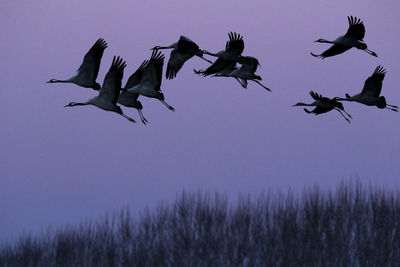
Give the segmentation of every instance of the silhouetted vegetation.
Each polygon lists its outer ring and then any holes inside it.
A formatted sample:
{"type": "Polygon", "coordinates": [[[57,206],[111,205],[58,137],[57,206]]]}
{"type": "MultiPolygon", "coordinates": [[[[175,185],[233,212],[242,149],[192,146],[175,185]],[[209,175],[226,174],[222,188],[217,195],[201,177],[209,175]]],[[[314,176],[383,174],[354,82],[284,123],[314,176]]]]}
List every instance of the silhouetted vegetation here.
{"type": "Polygon", "coordinates": [[[0,266],[397,266],[400,262],[400,193],[385,190],[375,187],[367,187],[349,183],[340,185],[335,191],[326,192],[317,188],[307,189],[299,196],[292,193],[266,193],[256,198],[242,197],[234,204],[230,204],[225,196],[220,194],[196,193],[182,192],[172,204],[161,204],[153,210],[147,210],[136,216],[132,216],[126,208],[117,215],[106,217],[98,223],[85,223],[75,226],[69,226],[35,237],[28,235],[23,236],[13,244],[2,244],[0,252],[0,266]]]}

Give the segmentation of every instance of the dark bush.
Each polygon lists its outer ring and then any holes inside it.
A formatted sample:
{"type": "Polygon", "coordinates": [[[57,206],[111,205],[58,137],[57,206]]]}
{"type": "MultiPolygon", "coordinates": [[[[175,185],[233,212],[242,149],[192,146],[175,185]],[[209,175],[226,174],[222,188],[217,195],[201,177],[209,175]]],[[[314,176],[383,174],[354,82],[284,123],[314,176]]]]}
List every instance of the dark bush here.
{"type": "Polygon", "coordinates": [[[127,208],[112,216],[107,216],[98,223],[86,223],[76,226],[67,226],[36,237],[24,235],[12,244],[2,244],[0,252],[0,266],[177,266],[398,266],[400,259],[400,200],[399,193],[375,187],[365,187],[358,183],[341,184],[335,191],[323,191],[316,187],[306,190],[299,196],[290,192],[284,194],[269,192],[254,198],[243,196],[235,203],[229,204],[226,196],[220,194],[196,193],[182,192],[172,204],[161,204],[152,211],[146,210],[139,215],[132,216],[127,208]]]}

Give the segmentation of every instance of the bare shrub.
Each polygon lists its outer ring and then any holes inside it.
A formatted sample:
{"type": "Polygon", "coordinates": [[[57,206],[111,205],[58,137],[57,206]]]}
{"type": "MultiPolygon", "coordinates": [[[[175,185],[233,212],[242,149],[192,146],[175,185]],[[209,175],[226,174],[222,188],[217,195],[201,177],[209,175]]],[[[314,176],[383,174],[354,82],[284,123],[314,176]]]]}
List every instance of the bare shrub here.
{"type": "Polygon", "coordinates": [[[372,186],[366,187],[357,182],[341,183],[334,191],[324,191],[316,187],[308,188],[300,196],[289,191],[285,193],[269,192],[254,198],[250,196],[241,196],[236,203],[229,203],[225,195],[200,192],[181,192],[172,204],[161,203],[153,210],[146,209],[142,213],[132,215],[128,208],[110,216],[106,216],[98,223],[86,222],[75,226],[69,225],[36,237],[26,234],[11,244],[2,244],[0,252],[0,266],[396,266],[400,261],[400,200],[399,193],[372,186]]]}

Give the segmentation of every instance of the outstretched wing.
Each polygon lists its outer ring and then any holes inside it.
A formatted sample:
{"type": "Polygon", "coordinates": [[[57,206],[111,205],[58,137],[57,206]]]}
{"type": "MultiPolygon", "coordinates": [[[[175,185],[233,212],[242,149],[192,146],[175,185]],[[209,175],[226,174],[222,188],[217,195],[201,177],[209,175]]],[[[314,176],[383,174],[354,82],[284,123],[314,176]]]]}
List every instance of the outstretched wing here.
{"type": "Polygon", "coordinates": [[[386,70],[380,65],[375,69],[373,74],[366,80],[362,91],[361,94],[366,96],[379,97],[382,87],[382,83],[386,73],[386,70]]]}
{"type": "Polygon", "coordinates": [[[322,95],[319,94],[313,91],[310,91],[309,93],[314,100],[321,100],[322,99],[322,95]]]}
{"type": "Polygon", "coordinates": [[[131,92],[128,92],[127,89],[131,88],[139,84],[143,76],[144,69],[148,63],[148,60],[145,60],[139,67],[128,79],[125,86],[121,92],[121,95],[124,94],[124,97],[131,98],[132,98],[132,101],[136,101],[138,99],[139,95],[139,94],[131,92]]]}
{"type": "Polygon", "coordinates": [[[201,74],[204,76],[206,76],[218,73],[226,69],[226,68],[231,66],[232,62],[228,62],[224,60],[221,58],[216,58],[218,59],[203,72],[201,74]]]}
{"type": "Polygon", "coordinates": [[[131,88],[139,84],[143,76],[144,70],[147,64],[148,64],[148,60],[145,60],[139,67],[128,79],[124,88],[124,90],[128,90],[126,89],[131,88]]]}
{"type": "Polygon", "coordinates": [[[162,78],[162,72],[164,60],[164,55],[160,52],[156,50],[153,50],[151,57],[147,65],[145,66],[143,76],[141,82],[142,83],[146,83],[150,85],[155,91],[160,91],[160,89],[162,78]]]}
{"type": "Polygon", "coordinates": [[[96,79],[98,75],[101,59],[103,55],[105,48],[107,48],[107,44],[105,40],[101,38],[99,38],[86,54],[81,65],[78,70],[78,79],[82,79],[86,81],[90,81],[95,82],[96,79]]]}
{"type": "Polygon", "coordinates": [[[236,63],[237,62],[233,61],[229,63],[223,68],[223,69],[216,73],[215,74],[214,76],[222,76],[229,77],[232,72],[237,69],[239,68],[237,66],[236,68],[236,63]]]}
{"type": "Polygon", "coordinates": [[[184,36],[180,36],[180,38],[178,42],[177,50],[181,52],[188,53],[193,55],[197,54],[200,50],[198,45],[190,39],[189,38],[184,36]]]}
{"type": "Polygon", "coordinates": [[[126,67],[126,63],[122,58],[118,57],[117,58],[114,56],[111,66],[104,79],[103,85],[101,89],[100,90],[99,97],[103,98],[115,105],[116,105],[119,95],[121,88],[124,69],[126,67]]]}
{"type": "Polygon", "coordinates": [[[167,65],[166,76],[167,79],[171,79],[175,78],[178,72],[182,67],[185,62],[192,57],[193,57],[194,54],[184,52],[180,52],[178,48],[178,50],[175,50],[175,49],[171,51],[169,60],[167,65]]]}
{"type": "Polygon", "coordinates": [[[348,16],[349,27],[347,33],[346,31],[345,37],[351,37],[357,40],[363,40],[363,39],[365,35],[365,27],[363,23],[359,18],[351,16],[348,16]]]}
{"type": "Polygon", "coordinates": [[[330,99],[327,97],[322,96],[322,95],[315,92],[313,91],[308,92],[310,93],[311,97],[315,100],[317,100],[327,102],[333,101],[334,100],[330,99]]]}
{"type": "Polygon", "coordinates": [[[241,55],[244,49],[244,44],[243,37],[239,34],[232,32],[231,32],[227,35],[229,36],[229,40],[226,44],[225,52],[226,50],[229,54],[237,56],[241,55]]]}

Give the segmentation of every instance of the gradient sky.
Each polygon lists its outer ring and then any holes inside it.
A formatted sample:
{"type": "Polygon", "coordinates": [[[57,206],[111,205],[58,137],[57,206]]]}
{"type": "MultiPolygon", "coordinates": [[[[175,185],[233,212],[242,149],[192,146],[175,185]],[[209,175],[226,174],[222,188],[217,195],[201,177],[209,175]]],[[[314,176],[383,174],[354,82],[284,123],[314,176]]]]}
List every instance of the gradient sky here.
{"type": "Polygon", "coordinates": [[[255,194],[269,188],[299,189],[311,184],[332,187],[342,181],[357,177],[364,182],[395,188],[400,187],[400,125],[400,113],[345,102],[345,108],[354,117],[350,125],[336,111],[317,116],[307,114],[300,108],[291,107],[298,102],[312,102],[308,92],[314,90],[329,97],[358,93],[377,65],[382,64],[387,70],[382,92],[390,104],[400,105],[400,58],[398,50],[400,41],[400,1],[345,0],[223,1],[132,1],[60,1],[46,0],[41,2],[23,1],[0,1],[0,73],[1,77],[0,180],[0,241],[11,240],[24,231],[36,233],[50,225],[57,226],[98,217],[109,211],[114,211],[126,206],[139,210],[163,200],[171,200],[183,189],[194,191],[198,189],[223,192],[234,198],[240,193],[255,194]],[[158,100],[141,98],[144,114],[150,123],[146,126],[141,124],[136,109],[122,108],[126,113],[139,121],[135,125],[116,114],[91,107],[63,108],[70,101],[85,101],[95,95],[94,91],[71,84],[45,84],[51,78],[65,79],[72,76],[81,63],[83,56],[100,36],[108,42],[101,64],[98,80],[101,84],[115,54],[127,60],[123,83],[151,53],[150,48],[156,45],[170,45],[183,34],[196,41],[203,50],[218,51],[223,49],[230,30],[244,35],[245,49],[243,54],[257,57],[263,67],[257,71],[272,93],[250,82],[247,90],[240,87],[233,79],[200,77],[193,74],[193,68],[206,68],[207,63],[195,57],[187,62],[173,81],[163,79],[162,87],[167,102],[176,108],[176,112],[168,111],[158,100]],[[366,41],[370,49],[377,52],[379,59],[355,49],[338,56],[322,60],[311,57],[310,52],[320,53],[330,46],[312,42],[319,38],[334,39],[347,31],[347,15],[360,16],[366,27],[366,41]]]}

